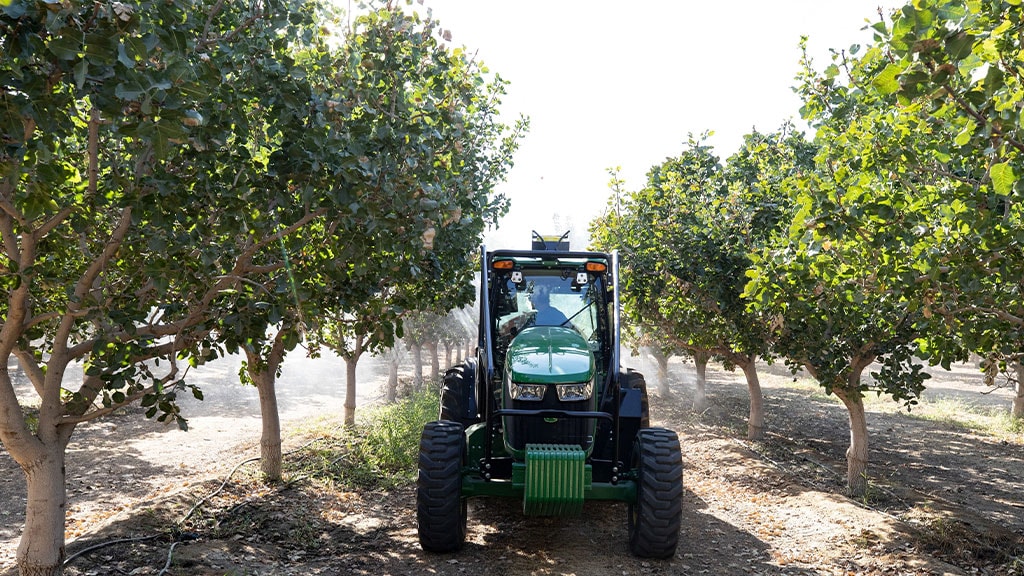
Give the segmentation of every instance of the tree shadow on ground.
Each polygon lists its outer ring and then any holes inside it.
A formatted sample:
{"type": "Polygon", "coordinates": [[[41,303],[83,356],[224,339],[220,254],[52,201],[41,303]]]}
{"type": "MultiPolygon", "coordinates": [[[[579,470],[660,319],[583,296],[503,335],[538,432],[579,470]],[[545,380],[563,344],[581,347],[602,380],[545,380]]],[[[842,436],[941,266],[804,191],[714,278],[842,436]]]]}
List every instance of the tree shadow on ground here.
{"type": "Polygon", "coordinates": [[[414,498],[410,490],[360,499],[359,511],[328,518],[323,509],[309,514],[321,495],[296,489],[291,496],[281,493],[220,518],[219,534],[179,536],[172,554],[173,536],[154,525],[154,515],[141,524],[136,517],[110,526],[90,540],[113,539],[153,532],[162,534],[151,540],[117,544],[75,559],[65,572],[69,576],[103,573],[129,573],[142,567],[158,568],[170,562],[170,574],[205,576],[232,574],[404,574],[461,575],[466,573],[520,575],[588,574],[592,575],[726,573],[807,575],[816,573],[793,568],[784,571],[770,564],[766,544],[713,516],[702,513],[703,503],[694,494],[686,492],[680,546],[676,557],[666,560],[639,559],[629,554],[625,504],[588,501],[579,517],[523,517],[520,501],[494,498],[472,499],[467,544],[460,552],[449,554],[423,553],[416,541],[414,498]],[[280,517],[288,510],[292,518],[280,517]]]}
{"type": "MultiPolygon", "coordinates": [[[[1013,564],[1024,551],[1024,507],[1020,503],[1020,494],[1024,493],[1024,454],[1017,445],[949,423],[927,420],[907,413],[873,411],[868,407],[868,419],[870,450],[869,493],[860,504],[898,516],[907,522],[906,538],[917,547],[973,568],[981,564],[1013,564]]],[[[755,443],[743,442],[761,458],[807,488],[844,495],[846,470],[845,452],[849,444],[848,413],[838,401],[815,394],[805,388],[789,385],[793,377],[789,373],[777,374],[779,366],[767,369],[768,377],[762,376],[762,390],[765,397],[766,439],[755,443]]],[[[737,439],[744,438],[748,402],[745,382],[741,375],[709,370],[708,387],[710,406],[703,414],[671,417],[698,426],[710,426],[737,439]]],[[[672,411],[684,410],[693,395],[692,381],[683,377],[672,386],[678,398],[672,411]]]]}
{"type": "MultiPolygon", "coordinates": [[[[76,517],[86,509],[98,505],[106,509],[106,515],[112,515],[130,500],[143,497],[177,472],[174,463],[155,464],[152,457],[124,443],[123,432],[113,433],[117,425],[141,428],[145,425],[132,418],[122,422],[116,417],[111,421],[96,427],[91,433],[74,437],[66,453],[66,479],[67,501],[66,532],[73,538],[82,529],[76,517]]],[[[0,451],[0,474],[3,478],[3,491],[5,498],[2,523],[0,527],[0,542],[7,548],[13,548],[20,537],[24,524],[27,493],[25,477],[20,467],[6,451],[0,451]]],[[[89,513],[90,520],[95,520],[95,513],[89,513]]]]}

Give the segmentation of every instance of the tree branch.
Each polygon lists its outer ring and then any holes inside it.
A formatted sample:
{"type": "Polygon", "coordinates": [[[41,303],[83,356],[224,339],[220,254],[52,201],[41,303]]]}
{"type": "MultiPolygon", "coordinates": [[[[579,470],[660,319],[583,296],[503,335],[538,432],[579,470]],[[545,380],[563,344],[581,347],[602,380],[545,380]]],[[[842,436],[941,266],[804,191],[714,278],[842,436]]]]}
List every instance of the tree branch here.
{"type": "MultiPolygon", "coordinates": [[[[8,293],[8,307],[6,317],[0,330],[0,357],[6,358],[15,348],[17,342],[25,332],[25,324],[29,309],[28,305],[30,293],[31,282],[23,281],[19,286],[8,293]]],[[[36,242],[32,235],[22,236],[22,244],[19,262],[19,266],[21,270],[34,263],[36,242]]]]}
{"type": "Polygon", "coordinates": [[[200,45],[207,45],[209,34],[209,30],[213,20],[220,12],[224,4],[224,0],[218,0],[216,4],[211,9],[206,20],[200,40],[200,45]]]}
{"type": "Polygon", "coordinates": [[[100,418],[109,414],[140,399],[145,395],[156,391],[156,383],[146,388],[126,396],[125,401],[78,415],[65,415],[61,417],[61,425],[74,425],[100,418]]]}
{"type": "Polygon", "coordinates": [[[11,260],[16,262],[20,260],[20,252],[18,242],[18,236],[14,231],[14,223],[18,219],[12,216],[2,209],[2,201],[0,201],[0,235],[7,257],[11,260]]]}
{"type": "Polygon", "coordinates": [[[1019,151],[1024,152],[1024,144],[1008,137],[1004,134],[984,116],[979,112],[975,110],[962,98],[955,93],[948,80],[940,85],[946,91],[947,95],[966,113],[977,121],[982,126],[990,126],[993,135],[1001,138],[1019,151]]]}
{"type": "Polygon", "coordinates": [[[28,227],[28,222],[24,217],[11,202],[8,197],[8,193],[0,196],[0,211],[23,227],[28,227]]]}
{"type": "Polygon", "coordinates": [[[976,306],[966,306],[958,310],[963,311],[981,313],[990,315],[1017,326],[1024,326],[1024,318],[1012,314],[1004,310],[1000,309],[976,306]]]}
{"type": "Polygon", "coordinates": [[[17,347],[13,352],[17,358],[21,369],[27,375],[37,394],[42,397],[44,388],[45,374],[33,356],[27,351],[17,347]]]}
{"type": "Polygon", "coordinates": [[[73,311],[81,307],[80,303],[92,289],[97,278],[113,257],[118,251],[132,225],[131,220],[132,209],[129,205],[122,209],[120,220],[112,232],[101,253],[90,265],[76,285],[74,293],[77,301],[70,302],[68,307],[73,311]]]}
{"type": "MultiPolygon", "coordinates": [[[[263,11],[258,2],[253,2],[253,13],[236,28],[224,35],[219,37],[209,38],[207,32],[208,32],[209,20],[204,30],[202,40],[198,43],[198,47],[204,49],[214,44],[222,42],[227,43],[233,42],[234,40],[258,21],[264,17],[263,11]]],[[[222,5],[222,1],[215,6],[215,9],[219,9],[222,5]]],[[[211,20],[215,14],[215,11],[211,11],[211,20]]]]}
{"type": "Polygon", "coordinates": [[[83,396],[86,401],[83,405],[83,413],[66,415],[62,417],[61,424],[72,425],[106,416],[120,408],[132,404],[146,395],[154,392],[176,378],[179,372],[178,364],[172,358],[170,371],[158,380],[154,380],[151,385],[126,396],[123,402],[117,403],[88,412],[88,407],[93,405],[95,399],[105,386],[95,384],[101,380],[94,377],[87,377],[80,391],[85,390],[83,396]]]}

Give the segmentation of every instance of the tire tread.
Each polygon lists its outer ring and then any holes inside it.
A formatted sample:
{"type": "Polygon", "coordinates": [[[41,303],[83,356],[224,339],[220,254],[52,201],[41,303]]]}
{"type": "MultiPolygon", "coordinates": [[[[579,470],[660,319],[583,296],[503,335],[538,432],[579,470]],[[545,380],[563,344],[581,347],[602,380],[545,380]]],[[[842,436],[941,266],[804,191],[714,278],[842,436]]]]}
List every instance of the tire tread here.
{"type": "Polygon", "coordinates": [[[466,503],[461,494],[464,441],[463,428],[460,423],[449,421],[428,422],[422,430],[418,460],[417,499],[418,534],[421,546],[424,550],[432,552],[451,552],[461,549],[465,542],[466,524],[466,503]]]}
{"type": "Polygon", "coordinates": [[[640,431],[637,438],[637,445],[639,467],[637,502],[631,506],[629,543],[631,552],[637,556],[648,558],[668,558],[674,555],[677,547],[681,525],[683,488],[682,477],[683,468],[678,435],[673,431],[661,428],[648,428],[640,431]]]}

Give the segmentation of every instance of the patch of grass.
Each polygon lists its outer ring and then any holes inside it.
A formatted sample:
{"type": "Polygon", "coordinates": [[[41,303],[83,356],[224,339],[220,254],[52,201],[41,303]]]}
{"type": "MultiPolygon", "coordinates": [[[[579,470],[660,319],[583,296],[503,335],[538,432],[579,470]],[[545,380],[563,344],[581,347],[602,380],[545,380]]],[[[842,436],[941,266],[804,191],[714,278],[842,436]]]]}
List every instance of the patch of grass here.
{"type": "Polygon", "coordinates": [[[416,476],[420,437],[424,424],[437,418],[438,410],[438,392],[428,387],[395,403],[370,409],[351,430],[341,427],[335,422],[317,420],[301,430],[302,436],[319,438],[298,450],[297,454],[285,460],[288,474],[293,477],[301,476],[325,486],[374,487],[388,489],[411,482],[416,476]]]}
{"type": "Polygon", "coordinates": [[[390,474],[412,477],[417,471],[420,438],[423,428],[426,423],[437,419],[439,406],[437,391],[428,388],[407,397],[394,404],[382,406],[372,411],[369,415],[367,423],[363,427],[363,440],[360,444],[359,454],[368,465],[390,474]]]}
{"type": "Polygon", "coordinates": [[[912,418],[943,423],[963,429],[985,434],[1001,439],[1018,443],[1024,443],[1024,421],[1013,419],[1007,406],[981,406],[956,398],[940,398],[935,400],[923,400],[907,415],[912,418]]]}
{"type": "Polygon", "coordinates": [[[924,548],[939,557],[961,565],[965,562],[976,565],[980,564],[992,568],[997,568],[999,574],[1020,574],[1021,564],[1020,555],[1022,551],[1018,542],[1008,542],[1003,535],[980,532],[970,524],[959,519],[938,517],[929,519],[924,525],[925,529],[921,531],[920,543],[924,548]]]}
{"type": "MultiPolygon", "coordinates": [[[[921,398],[909,412],[903,404],[894,401],[888,396],[868,392],[863,399],[865,408],[870,411],[894,414],[901,413],[906,417],[933,422],[938,422],[961,429],[991,436],[997,439],[1018,444],[1024,444],[1024,420],[1011,418],[1009,406],[995,406],[978,404],[952,397],[942,397],[935,399],[921,398]]],[[[793,382],[787,383],[786,386],[807,393],[812,400],[843,405],[834,395],[825,394],[824,389],[813,380],[801,378],[793,382]]]]}

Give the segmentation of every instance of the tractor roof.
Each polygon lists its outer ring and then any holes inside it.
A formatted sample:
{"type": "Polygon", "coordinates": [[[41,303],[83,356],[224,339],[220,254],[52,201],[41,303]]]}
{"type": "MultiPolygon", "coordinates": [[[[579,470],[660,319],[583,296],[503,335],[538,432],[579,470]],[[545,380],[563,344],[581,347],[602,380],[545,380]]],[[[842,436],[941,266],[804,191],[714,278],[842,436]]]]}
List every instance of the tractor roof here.
{"type": "Polygon", "coordinates": [[[604,272],[611,260],[610,254],[596,252],[550,251],[498,250],[490,253],[490,265],[496,269],[507,268],[521,269],[526,268],[562,268],[567,267],[584,268],[588,263],[601,264],[605,268],[592,270],[596,272],[604,272]],[[512,263],[502,265],[498,262],[512,263]]]}

